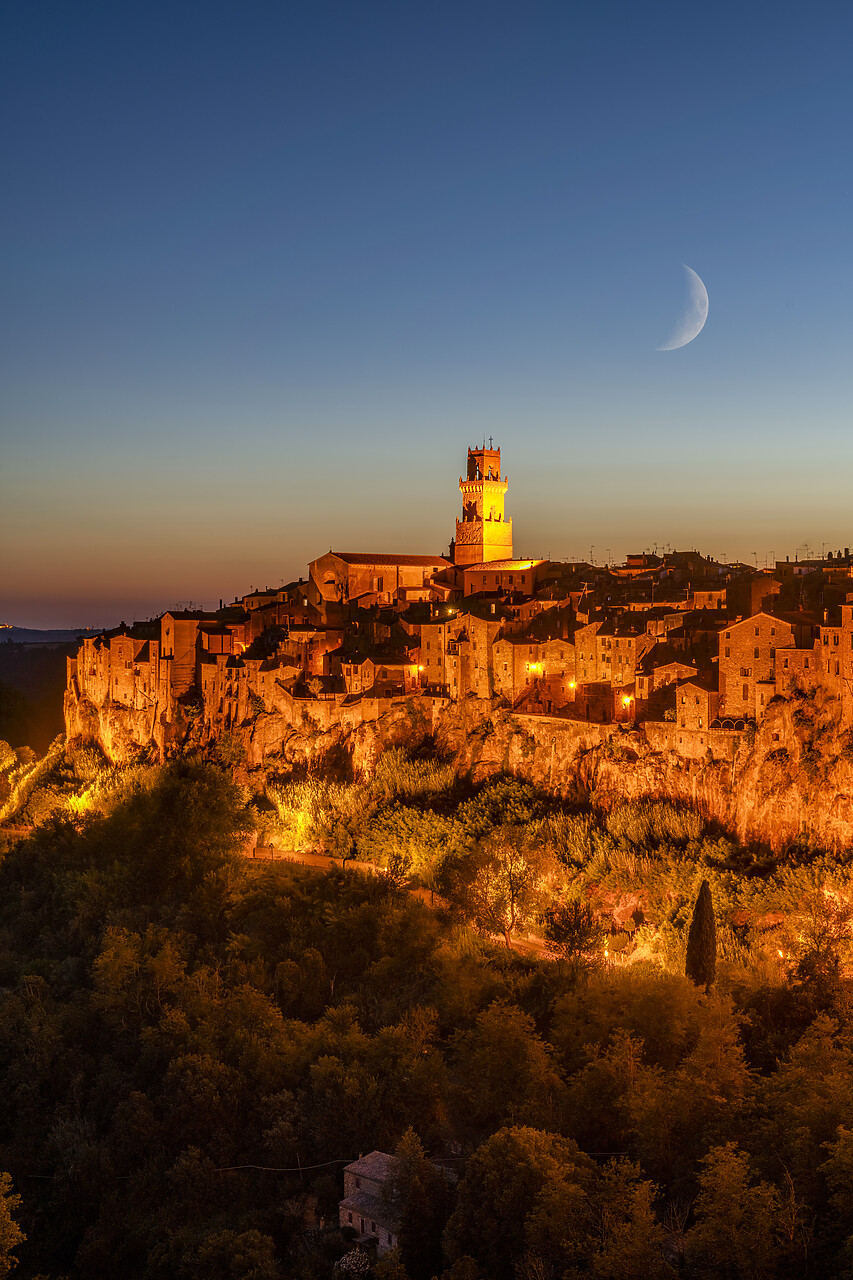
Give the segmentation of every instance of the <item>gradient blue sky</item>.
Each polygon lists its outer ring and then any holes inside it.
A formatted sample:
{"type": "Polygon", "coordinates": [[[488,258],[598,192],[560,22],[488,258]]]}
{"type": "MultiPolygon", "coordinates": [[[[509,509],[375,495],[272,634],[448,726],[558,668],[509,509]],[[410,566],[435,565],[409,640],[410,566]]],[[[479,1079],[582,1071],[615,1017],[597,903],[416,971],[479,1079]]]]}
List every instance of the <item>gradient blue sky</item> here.
{"type": "Polygon", "coordinates": [[[89,3],[6,4],[0,17],[0,146],[4,193],[0,208],[0,409],[2,434],[0,620],[25,625],[104,625],[191,600],[206,604],[304,573],[307,561],[329,548],[445,552],[460,504],[456,485],[469,446],[491,433],[502,449],[517,554],[605,558],[665,543],[748,560],[853,544],[851,393],[853,10],[848,4],[542,3],[89,3]],[[710,318],[697,340],[678,351],[659,352],[687,299],[683,262],[697,270],[710,292],[710,318]]]}

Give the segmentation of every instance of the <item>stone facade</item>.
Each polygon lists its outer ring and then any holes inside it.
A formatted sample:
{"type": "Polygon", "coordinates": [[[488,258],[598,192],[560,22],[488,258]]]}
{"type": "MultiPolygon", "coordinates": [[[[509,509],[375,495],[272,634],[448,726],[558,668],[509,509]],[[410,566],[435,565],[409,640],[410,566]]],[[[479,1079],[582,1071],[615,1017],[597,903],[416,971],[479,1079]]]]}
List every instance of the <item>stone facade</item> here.
{"type": "Polygon", "coordinates": [[[500,449],[469,449],[466,477],[459,479],[459,486],[463,505],[462,519],[456,522],[454,561],[457,566],[478,565],[494,561],[512,559],[512,522],[504,515],[504,502],[509,480],[501,477],[500,449]]]}
{"type": "Polygon", "coordinates": [[[378,1151],[374,1151],[344,1168],[344,1197],[339,1204],[339,1223],[342,1228],[354,1230],[360,1242],[374,1245],[377,1255],[382,1256],[397,1246],[399,1229],[399,1215],[388,1202],[386,1188],[389,1179],[393,1177],[399,1165],[397,1157],[378,1151]]]}
{"type": "Polygon", "coordinates": [[[720,716],[733,720],[755,719],[760,707],[759,694],[766,694],[768,685],[775,691],[777,650],[794,647],[795,641],[792,625],[770,614],[761,612],[727,627],[719,634],[719,682],[720,716]]]}

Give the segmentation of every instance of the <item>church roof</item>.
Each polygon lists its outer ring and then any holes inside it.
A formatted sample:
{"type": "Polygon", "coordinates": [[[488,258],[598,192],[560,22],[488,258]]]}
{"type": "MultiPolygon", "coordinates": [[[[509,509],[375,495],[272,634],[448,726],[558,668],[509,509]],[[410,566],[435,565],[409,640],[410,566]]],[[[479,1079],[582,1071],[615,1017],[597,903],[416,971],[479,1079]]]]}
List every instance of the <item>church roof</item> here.
{"type": "Polygon", "coordinates": [[[416,565],[431,566],[450,565],[450,561],[446,558],[439,555],[432,556],[415,554],[411,555],[376,553],[365,553],[339,552],[331,551],[333,555],[346,563],[365,565],[416,565]]]}

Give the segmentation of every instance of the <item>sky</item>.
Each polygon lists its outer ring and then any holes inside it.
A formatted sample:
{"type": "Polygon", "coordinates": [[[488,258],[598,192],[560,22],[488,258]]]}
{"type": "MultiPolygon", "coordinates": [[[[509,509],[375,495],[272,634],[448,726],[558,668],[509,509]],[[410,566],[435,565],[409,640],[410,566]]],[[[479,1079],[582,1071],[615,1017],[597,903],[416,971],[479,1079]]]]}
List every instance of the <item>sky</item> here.
{"type": "Polygon", "coordinates": [[[206,606],[299,576],[326,549],[447,553],[468,449],[490,435],[501,448],[517,555],[604,561],[665,545],[759,563],[853,545],[851,156],[853,8],[840,3],[524,3],[330,3],[40,2],[0,10],[0,621],[25,626],[107,626],[191,602],[206,606]],[[687,346],[661,352],[691,300],[684,263],[700,276],[711,300],[706,326],[687,346]]]}

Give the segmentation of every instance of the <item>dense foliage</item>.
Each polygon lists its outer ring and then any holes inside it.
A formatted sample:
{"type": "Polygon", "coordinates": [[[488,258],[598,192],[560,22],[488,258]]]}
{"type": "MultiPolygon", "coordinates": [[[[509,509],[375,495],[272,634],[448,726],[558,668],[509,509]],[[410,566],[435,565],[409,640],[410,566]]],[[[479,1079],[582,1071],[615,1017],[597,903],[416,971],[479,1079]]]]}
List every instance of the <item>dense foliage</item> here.
{"type": "Polygon", "coordinates": [[[672,804],[627,805],[609,815],[564,810],[550,798],[509,778],[467,791],[439,765],[397,758],[365,789],[315,779],[279,781],[269,818],[385,864],[402,845],[414,871],[449,895],[449,908],[433,909],[403,887],[401,876],[247,865],[240,850],[259,813],[225,770],[188,759],[103,780],[97,761],[77,760],[77,793],[98,799],[54,815],[7,851],[0,877],[0,1166],[11,1174],[21,1276],[326,1280],[350,1245],[336,1226],[342,1166],[372,1148],[399,1152],[400,1257],[376,1263],[376,1277],[463,1280],[690,1275],[787,1277],[853,1274],[853,1008],[847,976],[849,872],[815,857],[774,865],[672,804]],[[713,894],[722,952],[716,985],[707,990],[683,977],[687,928],[699,886],[707,878],[713,894]],[[508,948],[500,936],[508,928],[547,931],[550,951],[530,956],[508,948]],[[459,1184],[438,1175],[423,1153],[449,1156],[459,1184]]]}

